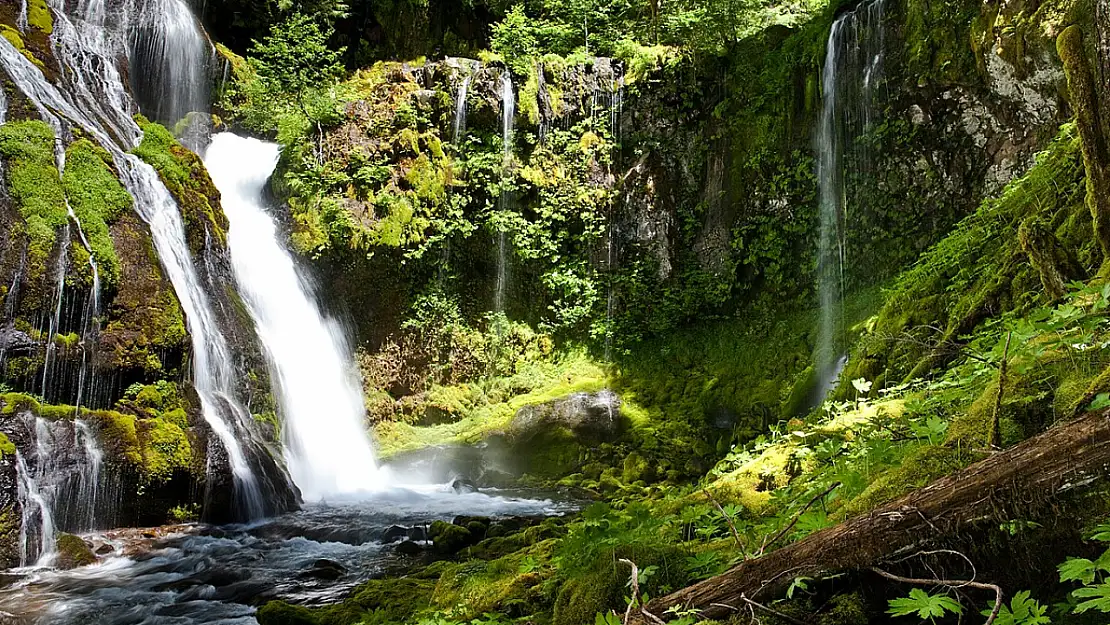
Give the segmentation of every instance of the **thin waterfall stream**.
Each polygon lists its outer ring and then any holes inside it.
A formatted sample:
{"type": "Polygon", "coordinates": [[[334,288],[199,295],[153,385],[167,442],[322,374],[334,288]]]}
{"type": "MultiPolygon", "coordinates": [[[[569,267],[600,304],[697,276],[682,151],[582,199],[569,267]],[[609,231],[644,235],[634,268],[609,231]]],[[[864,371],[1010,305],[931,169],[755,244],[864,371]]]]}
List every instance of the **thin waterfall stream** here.
{"type": "MultiPolygon", "coordinates": [[[[499,210],[503,213],[502,219],[506,219],[514,204],[514,194],[509,185],[513,154],[513,134],[516,104],[511,73],[506,69],[501,75],[502,136],[503,156],[501,181],[502,187],[498,201],[499,210]]],[[[497,226],[497,254],[494,311],[502,314],[505,310],[505,297],[509,276],[506,225],[502,223],[497,226]]]]}
{"type": "Polygon", "coordinates": [[[851,261],[847,224],[850,211],[864,210],[847,181],[847,170],[867,171],[870,166],[870,157],[865,146],[858,145],[857,139],[868,130],[873,121],[878,86],[882,79],[884,48],[883,32],[884,0],[872,0],[836,18],[830,30],[822,76],[822,109],[815,140],[817,155],[817,172],[819,192],[819,228],[817,258],[817,288],[820,311],[818,340],[813,354],[816,384],[805,409],[815,407],[834,388],[846,362],[839,339],[842,329],[842,302],[847,286],[847,269],[851,261]]]}

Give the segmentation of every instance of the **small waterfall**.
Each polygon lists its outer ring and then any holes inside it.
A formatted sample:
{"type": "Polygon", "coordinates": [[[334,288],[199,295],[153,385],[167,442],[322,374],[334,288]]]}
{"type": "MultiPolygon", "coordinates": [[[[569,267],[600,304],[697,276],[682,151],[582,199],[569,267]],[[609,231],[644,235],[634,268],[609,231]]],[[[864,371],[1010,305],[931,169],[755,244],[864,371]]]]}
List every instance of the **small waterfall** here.
{"type": "MultiPolygon", "coordinates": [[[[192,112],[205,112],[209,110],[210,96],[209,70],[213,59],[213,48],[204,35],[197,20],[183,0],[132,0],[129,6],[130,18],[126,31],[129,35],[129,64],[132,69],[129,73],[133,89],[140,107],[154,119],[172,125],[192,112]]],[[[97,3],[103,11],[103,1],[97,3]]]]}
{"type": "MultiPolygon", "coordinates": [[[[14,82],[44,116],[53,110],[82,127],[93,139],[110,153],[124,185],[135,199],[136,210],[148,226],[165,273],[173,286],[184,311],[193,346],[193,377],[204,417],[226,451],[234,479],[239,517],[259,518],[270,508],[264,503],[257,477],[240,440],[246,441],[259,450],[255,457],[262,457],[261,444],[253,440],[253,419],[236,397],[234,364],[225,338],[220,331],[204,285],[199,280],[185,241],[184,228],[176,202],[162,183],[154,169],[116,144],[107,129],[79,110],[50,83],[41,72],[9,42],[0,40],[0,62],[14,82]]],[[[87,57],[98,49],[95,43],[85,46],[71,40],[70,45],[56,47],[57,56],[77,77],[69,78],[70,84],[99,85],[109,93],[125,92],[124,86],[109,84],[119,76],[108,57],[93,63],[87,57]],[[79,50],[80,56],[68,57],[61,52],[79,50]],[[84,72],[95,72],[87,76],[80,76],[84,72]]],[[[127,111],[106,112],[92,90],[85,92],[78,90],[77,95],[95,97],[91,103],[81,98],[82,107],[108,116],[125,131],[124,135],[133,145],[142,135],[127,111]]],[[[56,12],[56,25],[61,24],[61,32],[77,37],[78,30],[67,26],[65,14],[56,12]]]]}
{"type": "MultiPolygon", "coordinates": [[[[502,125],[503,156],[502,187],[499,199],[499,209],[504,213],[511,211],[515,200],[513,192],[509,185],[513,154],[513,136],[515,113],[515,96],[510,72],[506,69],[501,75],[502,125]]],[[[504,223],[497,227],[497,269],[494,308],[495,312],[505,312],[505,294],[508,278],[507,240],[504,223]]]]}
{"type": "Polygon", "coordinates": [[[264,187],[277,164],[280,146],[223,132],[213,137],[204,160],[223,199],[223,206],[230,224],[228,238],[235,274],[247,306],[254,319],[268,357],[275,394],[280,399],[286,460],[293,478],[306,500],[373,490],[381,486],[375,458],[365,422],[365,407],[350,348],[339,324],[323,316],[289,252],[284,247],[276,224],[262,205],[264,187]]]}
{"type": "Polygon", "coordinates": [[[20,418],[33,444],[29,457],[21,452],[16,452],[16,470],[18,481],[18,494],[22,515],[20,542],[21,565],[51,566],[55,553],[55,538],[58,531],[78,532],[99,529],[97,511],[103,468],[104,454],[92,430],[82,421],[50,421],[24,412],[20,418]]]}
{"type": "Polygon", "coordinates": [[[466,128],[467,96],[469,85],[472,79],[472,74],[468,73],[463,79],[460,84],[457,91],[456,98],[455,116],[453,126],[453,141],[457,146],[466,128]]]}
{"type": "Polygon", "coordinates": [[[77,499],[81,503],[83,530],[90,530],[97,529],[97,506],[99,498],[100,484],[104,454],[96,438],[86,423],[80,420],[74,420],[74,428],[84,456],[77,493],[77,499]]]}
{"type": "Polygon", "coordinates": [[[19,13],[17,17],[17,27],[21,33],[25,33],[29,26],[28,5],[28,0],[21,0],[19,13]]]}
{"type": "Polygon", "coordinates": [[[33,565],[48,566],[52,563],[56,552],[53,512],[21,454],[16,452],[16,466],[18,486],[18,496],[22,513],[20,535],[20,566],[29,566],[33,565]]]}
{"type": "Polygon", "coordinates": [[[872,123],[876,90],[882,80],[884,0],[873,0],[836,19],[830,31],[822,80],[823,94],[821,119],[816,140],[819,193],[818,290],[820,309],[819,337],[814,356],[818,385],[826,388],[835,382],[840,358],[837,345],[841,322],[841,301],[844,294],[848,247],[846,224],[849,210],[861,210],[844,180],[847,170],[859,173],[868,171],[870,158],[865,149],[856,146],[856,140],[872,123]]]}

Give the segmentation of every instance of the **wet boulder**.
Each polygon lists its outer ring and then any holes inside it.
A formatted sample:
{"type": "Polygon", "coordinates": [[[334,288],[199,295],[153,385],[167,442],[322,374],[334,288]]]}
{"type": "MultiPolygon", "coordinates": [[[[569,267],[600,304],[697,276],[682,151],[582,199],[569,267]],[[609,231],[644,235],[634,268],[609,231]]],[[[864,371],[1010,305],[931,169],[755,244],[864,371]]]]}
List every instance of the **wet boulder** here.
{"type": "Polygon", "coordinates": [[[56,541],[57,553],[55,564],[59,569],[67,570],[96,563],[97,559],[90,546],[79,537],[71,534],[61,534],[56,541]]]}
{"type": "Polygon", "coordinates": [[[389,544],[405,540],[409,537],[410,529],[399,525],[393,525],[385,530],[382,535],[381,540],[382,543],[389,544]]]}
{"type": "Polygon", "coordinates": [[[326,559],[317,559],[309,569],[301,573],[299,577],[303,579],[308,578],[329,581],[334,581],[340,579],[347,573],[347,569],[341,564],[332,560],[326,559]]]}
{"type": "Polygon", "coordinates": [[[424,552],[424,547],[411,540],[405,540],[396,546],[395,551],[399,554],[405,556],[415,556],[424,552]]]}
{"type": "Polygon", "coordinates": [[[429,536],[436,551],[442,554],[454,554],[476,543],[477,541],[471,531],[465,527],[443,521],[434,521],[429,531],[429,536]]]}
{"type": "Polygon", "coordinates": [[[457,494],[464,494],[477,492],[478,488],[475,482],[465,477],[457,477],[450,484],[450,489],[457,494]]]}

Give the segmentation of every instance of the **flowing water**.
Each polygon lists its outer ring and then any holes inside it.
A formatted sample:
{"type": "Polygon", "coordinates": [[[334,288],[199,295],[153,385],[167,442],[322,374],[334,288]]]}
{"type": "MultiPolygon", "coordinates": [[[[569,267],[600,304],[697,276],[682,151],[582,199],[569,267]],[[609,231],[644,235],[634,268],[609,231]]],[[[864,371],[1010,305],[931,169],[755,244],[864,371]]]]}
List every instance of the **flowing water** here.
{"type": "Polygon", "coordinates": [[[302,277],[293,258],[282,244],[281,232],[263,205],[264,188],[278,161],[280,146],[223,132],[213,137],[204,160],[222,196],[222,204],[230,224],[228,240],[237,281],[269,360],[273,389],[280,400],[286,465],[306,501],[381,488],[380,477],[365,423],[361,383],[354,368],[351,351],[341,326],[321,313],[309,284],[302,277]]]}
{"type": "Polygon", "coordinates": [[[426,488],[384,490],[365,500],[309,505],[303,510],[248,525],[181,527],[176,534],[144,540],[144,530],[86,535],[86,540],[113,552],[99,563],[70,571],[41,570],[17,571],[18,581],[0,591],[0,621],[14,625],[137,625],[254,625],[254,607],[272,598],[311,604],[340,601],[356,584],[412,562],[394,553],[391,542],[405,538],[387,535],[387,529],[420,536],[426,526],[436,519],[449,520],[457,515],[504,516],[548,516],[572,511],[573,505],[526,497],[521,493],[504,492],[455,494],[444,488],[426,488]]]}
{"type": "Polygon", "coordinates": [[[869,167],[870,157],[866,149],[857,145],[857,139],[868,130],[873,120],[877,95],[882,79],[884,49],[883,32],[884,0],[873,0],[836,19],[830,30],[822,79],[823,96],[821,117],[816,139],[819,198],[818,296],[821,313],[818,344],[814,356],[819,387],[828,388],[835,383],[840,355],[837,340],[841,323],[841,303],[845,287],[846,264],[850,262],[846,223],[850,211],[864,210],[846,183],[846,171],[863,172],[869,167]]]}
{"type": "MultiPolygon", "coordinates": [[[[512,146],[516,103],[510,71],[505,70],[500,77],[501,84],[503,161],[502,176],[502,188],[499,199],[499,209],[506,214],[513,209],[514,194],[508,184],[512,166],[513,144],[512,146]]],[[[508,279],[508,258],[506,225],[498,225],[497,236],[497,258],[494,312],[505,312],[505,295],[508,279]]]]}
{"type": "Polygon", "coordinates": [[[470,83],[473,75],[468,73],[459,84],[456,96],[456,109],[453,127],[453,142],[457,145],[466,128],[467,96],[470,83]]]}
{"type": "MultiPolygon", "coordinates": [[[[226,453],[234,480],[237,514],[243,518],[256,518],[274,510],[264,500],[255,465],[266,461],[266,452],[255,438],[252,418],[237,398],[234,381],[236,375],[230,349],[219,327],[204,284],[199,279],[185,241],[184,228],[177,205],[154,169],[116,144],[108,129],[82,111],[100,108],[104,102],[74,104],[46,79],[40,71],[7,40],[0,42],[0,62],[17,86],[45,117],[53,111],[79,126],[111,154],[124,185],[135,199],[136,210],[149,227],[163,270],[173,286],[184,311],[193,345],[193,378],[205,418],[226,453]],[[250,452],[244,450],[245,442],[250,452]]],[[[83,46],[71,41],[68,47],[57,46],[59,59],[75,74],[95,68],[97,75],[70,79],[71,83],[96,84],[109,91],[126,91],[121,84],[110,84],[118,77],[109,59],[101,58],[99,63],[89,63],[88,56],[97,50],[96,41],[83,46]],[[63,50],[81,50],[81,57],[69,57],[62,54],[63,50]]],[[[134,143],[142,133],[124,110],[110,115],[134,143]]],[[[56,20],[57,35],[79,37],[79,31],[68,24],[66,16],[62,13],[56,20]]],[[[274,491],[283,485],[268,485],[266,490],[274,491]]]]}

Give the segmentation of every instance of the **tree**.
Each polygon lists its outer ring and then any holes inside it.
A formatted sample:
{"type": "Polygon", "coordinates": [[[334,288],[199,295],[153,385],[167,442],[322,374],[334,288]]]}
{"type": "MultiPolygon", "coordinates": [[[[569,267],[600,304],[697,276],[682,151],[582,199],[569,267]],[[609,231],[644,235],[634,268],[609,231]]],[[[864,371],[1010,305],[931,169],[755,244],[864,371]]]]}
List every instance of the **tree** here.
{"type": "Polygon", "coordinates": [[[263,42],[255,41],[251,54],[259,76],[268,92],[275,98],[295,105],[308,121],[313,122],[319,127],[319,113],[311,110],[309,105],[322,90],[332,86],[344,73],[345,69],[340,60],[345,48],[332,49],[327,46],[333,31],[330,25],[322,29],[314,17],[297,13],[275,27],[263,42]]]}

